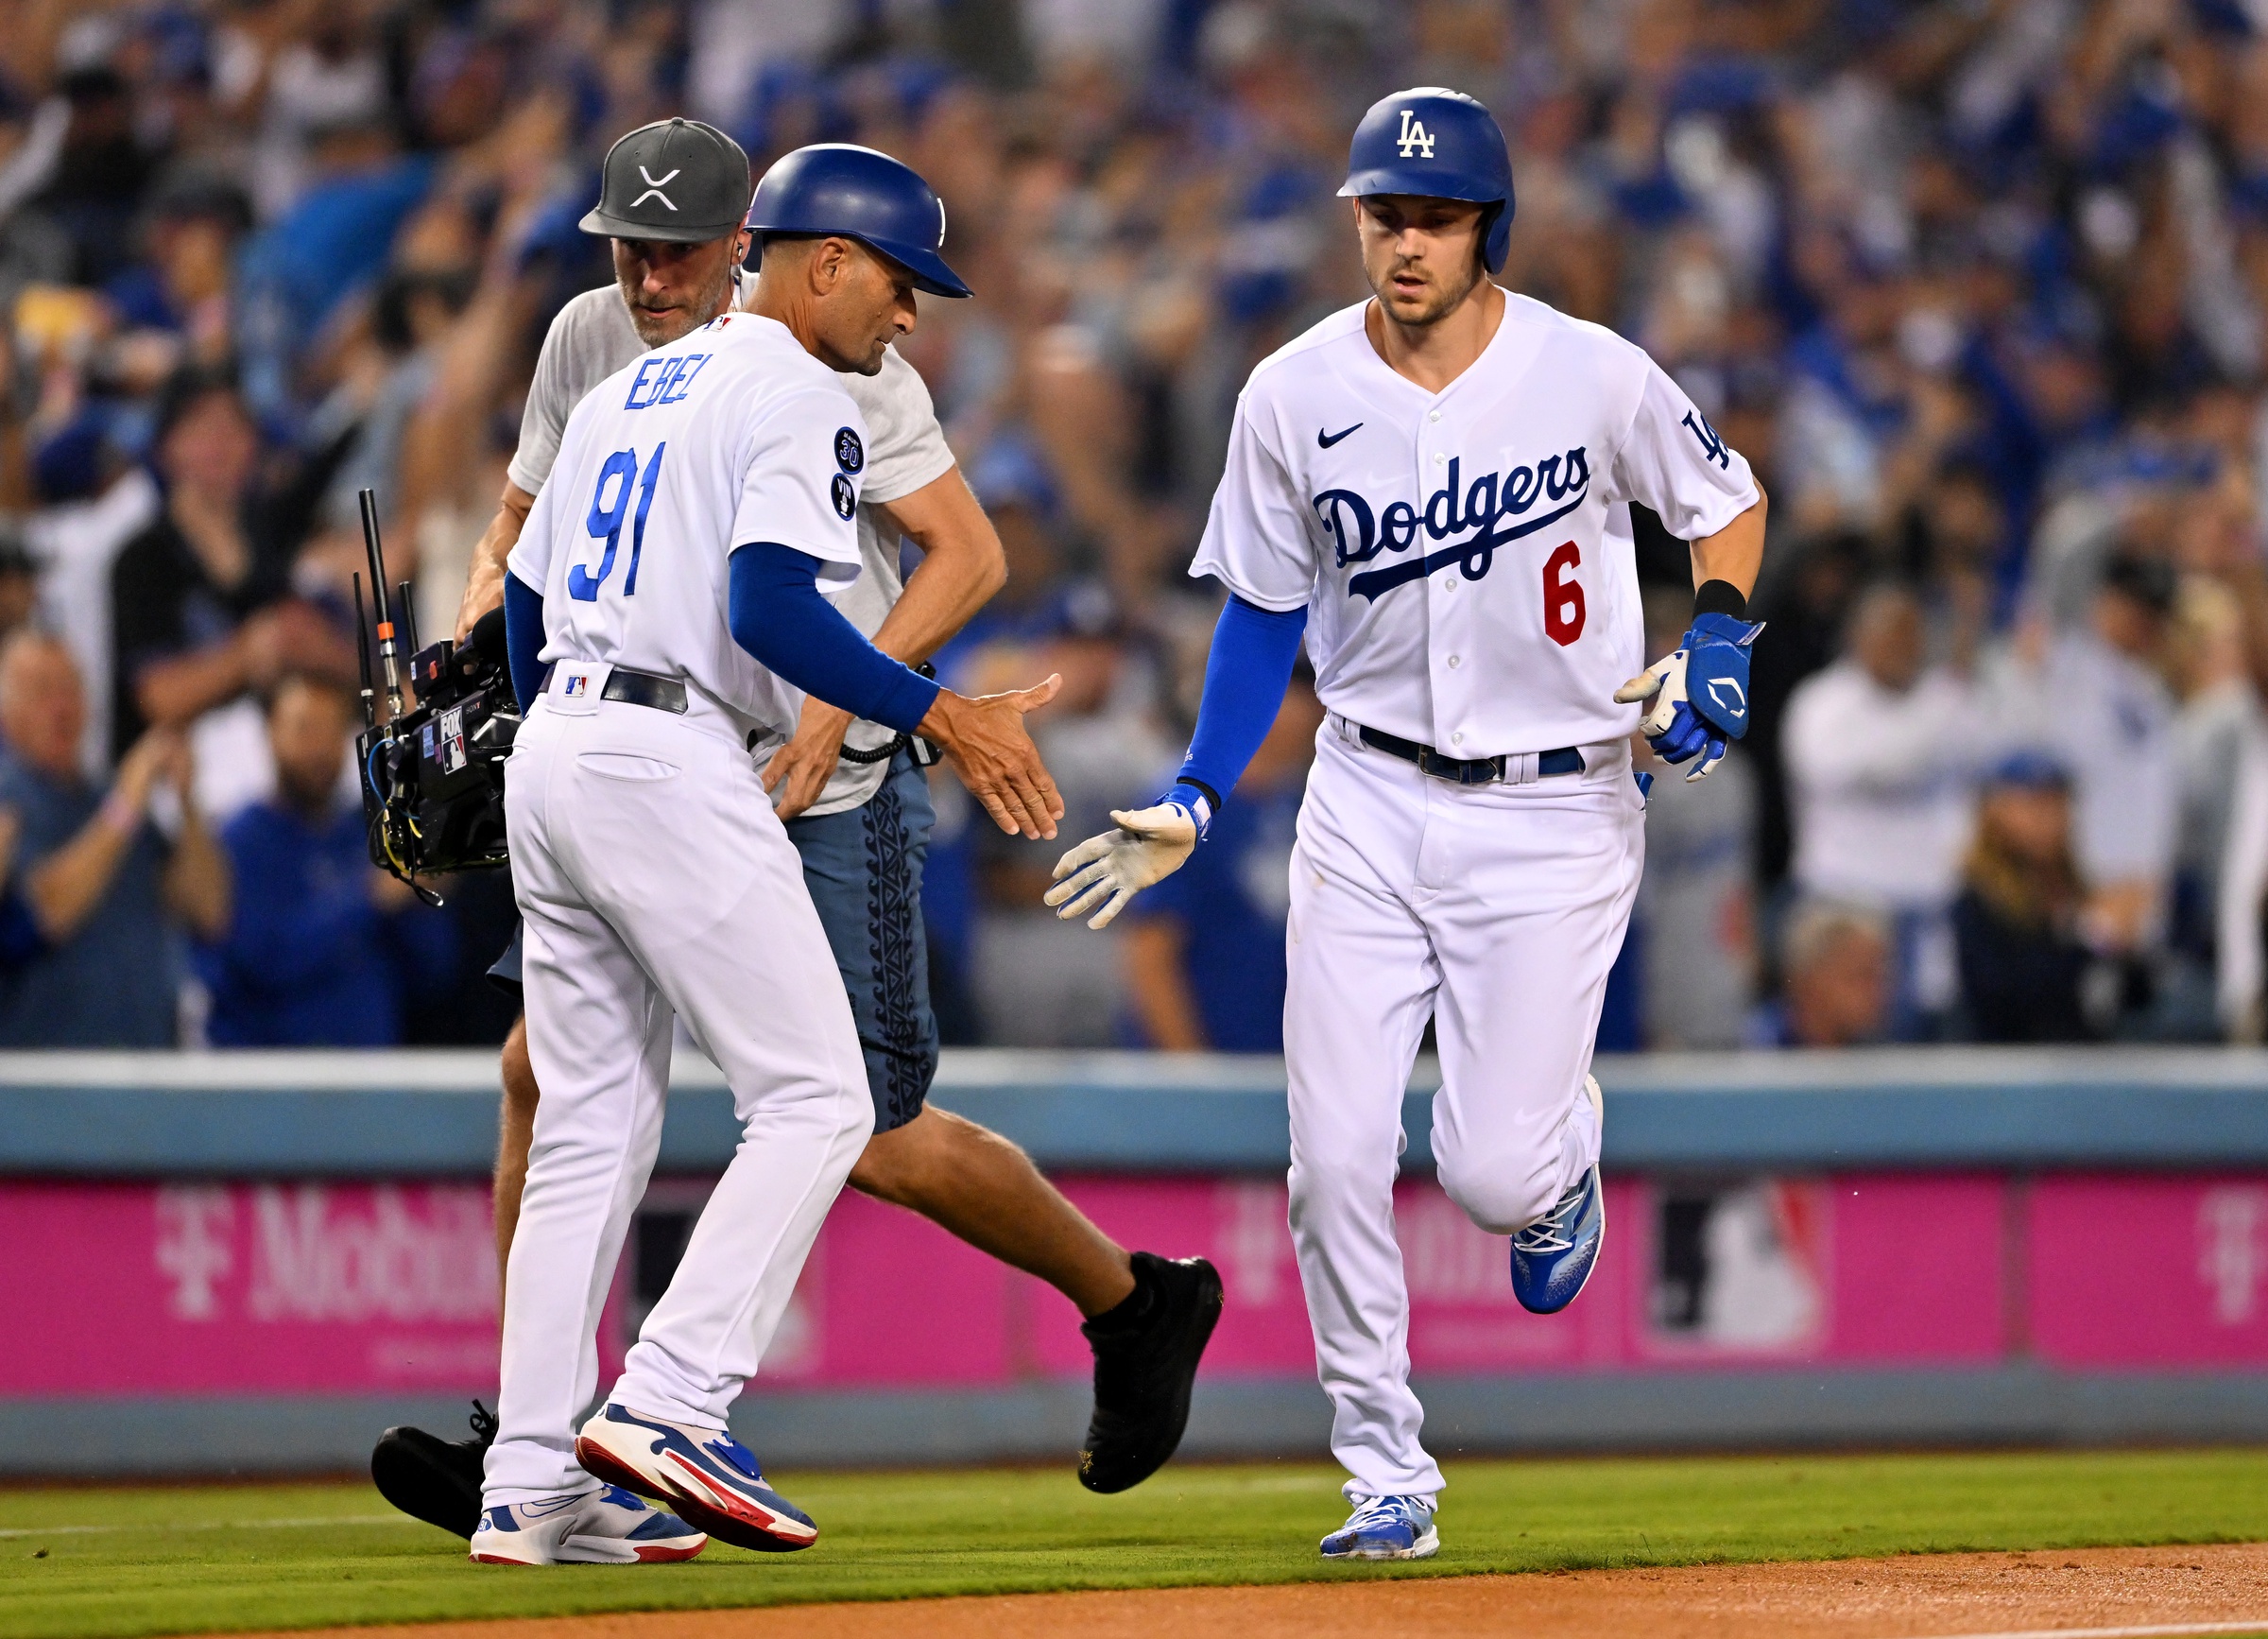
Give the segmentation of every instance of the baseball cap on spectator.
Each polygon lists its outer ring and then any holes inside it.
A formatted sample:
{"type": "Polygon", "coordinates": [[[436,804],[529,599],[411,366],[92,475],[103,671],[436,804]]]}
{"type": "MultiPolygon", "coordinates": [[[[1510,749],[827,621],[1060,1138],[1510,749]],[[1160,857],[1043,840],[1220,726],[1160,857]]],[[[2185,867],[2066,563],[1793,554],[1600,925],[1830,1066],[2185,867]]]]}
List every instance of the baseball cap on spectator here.
{"type": "Polygon", "coordinates": [[[2051,753],[2036,748],[2026,747],[2008,751],[1987,770],[1984,784],[1989,787],[2016,787],[2030,790],[2068,790],[2071,783],[2070,771],[2064,764],[2051,753]]]}
{"type": "Polygon", "coordinates": [[[988,511],[1018,507],[1044,520],[1054,518],[1059,499],[1055,481],[1043,457],[1022,438],[1011,435],[994,439],[970,467],[967,475],[971,490],[988,511]]]}
{"type": "Polygon", "coordinates": [[[747,154],[733,139],[708,124],[678,117],[639,128],[616,141],[604,161],[599,202],[579,220],[583,233],[617,238],[686,243],[711,242],[739,230],[752,196],[747,154]]]}
{"type": "Polygon", "coordinates": [[[154,190],[142,214],[150,230],[160,230],[163,224],[191,220],[216,222],[235,236],[248,232],[252,224],[252,208],[244,189],[227,181],[208,175],[184,172],[154,190]]]}
{"type": "Polygon", "coordinates": [[[2122,550],[2111,557],[2104,567],[2103,588],[2125,595],[2159,616],[2172,613],[2177,590],[2174,571],[2164,559],[2122,550]]]}

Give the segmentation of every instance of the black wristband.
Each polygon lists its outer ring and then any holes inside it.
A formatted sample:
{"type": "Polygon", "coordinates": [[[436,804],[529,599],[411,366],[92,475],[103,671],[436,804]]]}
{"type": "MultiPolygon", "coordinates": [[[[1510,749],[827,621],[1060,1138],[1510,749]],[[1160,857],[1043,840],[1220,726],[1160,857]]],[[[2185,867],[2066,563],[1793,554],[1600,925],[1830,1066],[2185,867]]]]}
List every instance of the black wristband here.
{"type": "Polygon", "coordinates": [[[1217,816],[1223,806],[1219,794],[1206,782],[1183,774],[1177,777],[1176,783],[1191,786],[1206,798],[1213,814],[1217,816]]]}
{"type": "Polygon", "coordinates": [[[1722,614],[1742,620],[1747,620],[1747,602],[1745,596],[1730,582],[1712,578],[1702,583],[1694,594],[1693,613],[1696,617],[1705,614],[1722,614]]]}

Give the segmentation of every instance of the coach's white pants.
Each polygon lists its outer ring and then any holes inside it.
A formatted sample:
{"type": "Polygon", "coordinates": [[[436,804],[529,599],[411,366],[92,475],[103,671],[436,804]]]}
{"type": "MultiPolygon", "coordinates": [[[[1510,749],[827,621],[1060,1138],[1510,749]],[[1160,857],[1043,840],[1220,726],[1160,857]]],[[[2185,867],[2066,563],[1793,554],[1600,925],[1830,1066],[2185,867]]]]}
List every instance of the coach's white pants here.
{"type": "Polygon", "coordinates": [[[1292,871],[1285,1025],[1291,1122],[1290,1221],[1316,1345],[1319,1376],[1334,1406],[1332,1451],[1351,1475],[1348,1496],[1437,1493],[1443,1477],[1419,1440],[1422,1409],[1408,1385],[1408,1299],[1392,1211],[1404,1090],[1429,1016],[1435,1022],[1444,1083],[1433,1105],[1432,1143],[1441,1186],[1483,1230],[1507,1235],[1537,1220],[1599,1155],[1600,1130],[1583,1092],[1608,971],[1622,944],[1643,858],[1642,805],[1624,747],[1586,748],[1590,771],[1521,785],[1452,785],[1383,752],[1347,744],[1327,723],[1300,814],[1292,871]]]}
{"type": "Polygon", "coordinates": [[[771,1339],[820,1224],[871,1130],[872,1107],[848,999],[791,845],[742,749],[718,730],[639,705],[597,701],[597,680],[581,699],[548,696],[526,718],[508,767],[507,807],[517,899],[525,921],[524,992],[529,1052],[541,1095],[507,1282],[498,1438],[486,1461],[486,1502],[491,1506],[592,1488],[573,1456],[574,1428],[596,1392],[595,1327],[659,1144],[675,1016],[682,1012],[725,1073],[743,1129],[743,1139],[695,1229],[668,1291],[648,1317],[610,1398],[665,1419],[717,1428],[771,1339]]]}

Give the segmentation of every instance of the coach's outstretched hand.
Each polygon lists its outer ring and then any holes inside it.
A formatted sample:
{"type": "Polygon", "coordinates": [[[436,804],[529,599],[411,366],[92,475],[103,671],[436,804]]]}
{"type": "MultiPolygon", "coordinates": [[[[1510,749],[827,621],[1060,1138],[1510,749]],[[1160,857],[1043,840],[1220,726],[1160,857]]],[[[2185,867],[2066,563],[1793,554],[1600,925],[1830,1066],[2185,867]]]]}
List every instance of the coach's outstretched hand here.
{"type": "Polygon", "coordinates": [[[1098,930],[1108,925],[1142,889],[1151,886],[1181,867],[1199,838],[1195,818],[1178,802],[1162,802],[1143,810],[1111,812],[1118,829],[1088,839],[1063,855],[1053,871],[1057,884],[1043,897],[1064,921],[1094,911],[1087,925],[1098,930]]]}
{"type": "Polygon", "coordinates": [[[916,732],[941,747],[956,774],[1004,832],[1032,839],[1053,839],[1065,806],[1022,722],[1024,715],[1048,703],[1061,687],[1060,675],[1052,675],[1041,683],[1026,690],[972,698],[941,689],[916,732]]]}

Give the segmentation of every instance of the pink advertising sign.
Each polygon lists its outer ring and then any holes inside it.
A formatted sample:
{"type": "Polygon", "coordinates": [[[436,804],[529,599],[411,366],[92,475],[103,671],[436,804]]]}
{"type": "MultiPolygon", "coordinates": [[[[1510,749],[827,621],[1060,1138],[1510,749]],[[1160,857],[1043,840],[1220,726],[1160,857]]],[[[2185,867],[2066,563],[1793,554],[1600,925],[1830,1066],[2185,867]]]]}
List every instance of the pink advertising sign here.
{"type": "Polygon", "coordinates": [[[2032,1349],[2052,1364],[2092,1367],[2220,1367],[2268,1363],[2268,1179],[2239,1177],[2068,1176],[2045,1179],[2031,1187],[2024,1216],[2030,1259],[2026,1307],[2032,1349]]]}
{"type": "MultiPolygon", "coordinates": [[[[2070,1367],[2268,1366],[2268,1179],[2072,1176],[2027,1183],[1982,1174],[1609,1180],[1607,1250],[1589,1292],[1568,1313],[1545,1320],[1520,1310],[1506,1280],[1506,1242],[1477,1231],[1430,1180],[1406,1181],[1397,1192],[1397,1228],[1412,1298],[1410,1354],[1420,1373],[1984,1364],[2026,1354],[2070,1367]]],[[[0,1182],[0,1302],[16,1346],[0,1354],[0,1395],[488,1391],[495,1382],[496,1283],[485,1187],[457,1183],[180,1185],[0,1182]]],[[[1071,1304],[910,1214],[847,1192],[833,1210],[755,1389],[975,1388],[1085,1374],[1089,1361],[1071,1304]]],[[[1279,1179],[1065,1179],[1068,1195],[1125,1244],[1213,1259],[1227,1282],[1228,1306],[1205,1368],[1211,1376],[1309,1377],[1314,1358],[1279,1179]]],[[[601,1343],[610,1372],[637,1298],[626,1275],[601,1343]]],[[[648,1199],[697,1205],[697,1181],[668,1181],[648,1199]]]]}
{"type": "Polygon", "coordinates": [[[0,1284],[15,1346],[0,1354],[0,1394],[363,1391],[489,1389],[495,1383],[498,1287],[486,1186],[455,1184],[342,1184],[170,1185],[10,1182],[0,1186],[0,1240],[14,1251],[0,1284]]]}

